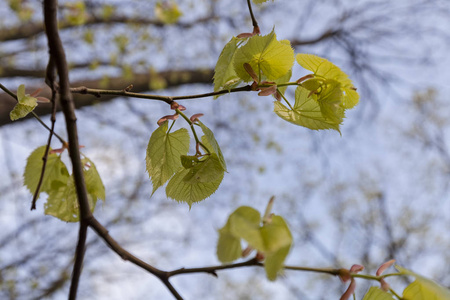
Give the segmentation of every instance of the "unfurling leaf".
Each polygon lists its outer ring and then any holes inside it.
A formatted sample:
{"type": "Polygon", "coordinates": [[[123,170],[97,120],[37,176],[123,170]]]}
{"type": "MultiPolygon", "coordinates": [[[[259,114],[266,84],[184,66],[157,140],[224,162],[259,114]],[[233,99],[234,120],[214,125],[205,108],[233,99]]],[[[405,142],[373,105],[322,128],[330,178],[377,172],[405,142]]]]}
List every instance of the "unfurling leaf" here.
{"type": "Polygon", "coordinates": [[[237,86],[241,82],[242,82],[235,72],[233,63],[235,54],[240,40],[241,39],[233,37],[225,46],[222,51],[215,67],[214,80],[214,92],[218,91],[222,89],[230,89],[237,86]]]}
{"type": "Polygon", "coordinates": [[[152,194],[161,186],[165,184],[173,175],[182,168],[180,156],[186,155],[189,150],[189,143],[190,139],[188,131],[184,128],[182,128],[172,133],[167,132],[168,130],[168,122],[166,121],[152,133],[148,144],[146,158],[146,166],[153,185],[153,189],[152,194]]]}
{"type": "Polygon", "coordinates": [[[17,98],[18,102],[10,113],[10,119],[13,121],[25,117],[29,113],[34,110],[34,109],[37,105],[37,99],[27,94],[25,94],[25,87],[23,84],[18,87],[17,94],[17,98]]]}
{"type": "Polygon", "coordinates": [[[394,266],[401,273],[405,275],[413,276],[416,280],[412,283],[406,287],[406,288],[403,292],[403,299],[408,300],[427,300],[431,299],[438,300],[445,300],[450,299],[450,290],[442,286],[431,280],[413,272],[399,266],[394,266]]]}
{"type": "MultiPolygon", "coordinates": [[[[314,55],[308,54],[298,54],[296,57],[297,62],[304,68],[313,72],[317,79],[328,80],[334,80],[340,83],[342,92],[342,99],[341,103],[344,108],[347,109],[353,108],[359,101],[359,96],[354,87],[352,82],[345,73],[332,63],[325,59],[314,55]]],[[[306,84],[309,80],[305,82],[306,84]]]]}
{"type": "Polygon", "coordinates": [[[286,107],[281,102],[275,101],[274,104],[274,112],[283,119],[294,124],[314,130],[329,129],[333,129],[340,132],[339,128],[345,116],[344,109],[338,106],[336,107],[333,99],[326,96],[324,101],[320,102],[317,99],[317,95],[313,94],[308,90],[300,86],[296,88],[295,99],[295,104],[292,109],[286,107]]]}
{"type": "Polygon", "coordinates": [[[252,0],[253,2],[253,3],[257,4],[261,4],[268,1],[269,0],[252,0]]]}
{"type": "Polygon", "coordinates": [[[244,81],[247,82],[254,80],[249,74],[244,67],[244,64],[249,64],[259,78],[262,80],[263,76],[269,80],[275,80],[285,75],[291,69],[294,62],[294,53],[289,41],[278,41],[274,32],[272,31],[271,33],[265,36],[261,36],[257,35],[249,38],[247,43],[236,51],[234,59],[234,66],[236,74],[244,81]]]}
{"type": "Polygon", "coordinates": [[[242,206],[235,210],[229,217],[227,222],[224,227],[219,230],[219,238],[217,248],[217,255],[219,260],[223,263],[228,263],[234,261],[242,256],[241,244],[240,239],[245,240],[250,247],[257,250],[265,259],[264,264],[266,273],[269,280],[275,280],[283,267],[285,259],[290,250],[292,243],[292,236],[286,223],[281,216],[273,215],[269,221],[262,223],[261,216],[258,211],[250,207],[242,206]]]}

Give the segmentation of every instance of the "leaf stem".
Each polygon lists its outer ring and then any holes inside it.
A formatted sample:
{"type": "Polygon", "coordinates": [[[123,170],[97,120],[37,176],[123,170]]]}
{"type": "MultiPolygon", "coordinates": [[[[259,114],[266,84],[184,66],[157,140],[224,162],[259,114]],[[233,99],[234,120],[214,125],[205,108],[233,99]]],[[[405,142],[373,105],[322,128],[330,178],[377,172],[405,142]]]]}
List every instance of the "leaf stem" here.
{"type": "Polygon", "coordinates": [[[209,154],[211,153],[209,149],[204,145],[198,137],[198,136],[194,128],[194,124],[183,112],[178,109],[176,109],[176,112],[183,117],[190,126],[190,127],[193,134],[197,145],[198,144],[209,154]]]}
{"type": "Polygon", "coordinates": [[[247,0],[247,2],[249,10],[250,15],[252,22],[253,28],[254,26],[254,31],[258,31],[259,33],[259,28],[258,23],[253,13],[251,2],[251,0],[247,0]]]}
{"type": "Polygon", "coordinates": [[[278,88],[277,87],[277,91],[280,95],[285,101],[290,108],[290,109],[294,111],[294,109],[286,98],[283,93],[282,94],[278,88]]]}

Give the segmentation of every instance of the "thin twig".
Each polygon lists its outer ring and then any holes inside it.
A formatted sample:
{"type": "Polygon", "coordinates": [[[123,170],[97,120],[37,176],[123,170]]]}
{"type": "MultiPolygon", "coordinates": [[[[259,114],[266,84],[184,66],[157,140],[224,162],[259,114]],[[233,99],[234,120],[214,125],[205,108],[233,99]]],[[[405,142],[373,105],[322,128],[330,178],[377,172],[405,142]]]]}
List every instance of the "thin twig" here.
{"type": "Polygon", "coordinates": [[[86,186],[83,173],[83,167],[80,156],[76,120],[75,109],[70,89],[68,74],[68,68],[62,43],[59,35],[57,19],[57,0],[44,0],[44,7],[43,5],[45,30],[48,41],[48,46],[50,57],[55,63],[59,79],[59,90],[61,105],[65,118],[69,143],[69,153],[73,169],[73,174],[79,206],[80,222],[80,227],[77,246],[75,256],[75,261],[73,270],[69,296],[69,300],[75,300],[77,293],[79,280],[81,273],[84,256],[86,239],[87,221],[92,215],[89,205],[86,186]]]}
{"type": "Polygon", "coordinates": [[[48,139],[45,150],[44,155],[42,159],[43,163],[39,179],[38,184],[34,193],[32,201],[31,210],[36,209],[36,204],[44,177],[48,159],[48,155],[50,150],[51,142],[53,136],[56,119],[56,96],[55,77],[56,79],[55,72],[55,67],[54,60],[50,56],[47,68],[46,77],[46,82],[51,89],[52,93],[51,99],[52,107],[51,122],[51,126],[48,139]]]}
{"type": "Polygon", "coordinates": [[[257,22],[255,17],[253,13],[252,7],[251,0],[247,0],[247,2],[249,10],[250,15],[252,20],[252,24],[254,28],[254,32],[259,32],[259,29],[258,22],[257,22]]]}
{"type": "Polygon", "coordinates": [[[148,94],[129,92],[125,90],[114,90],[96,89],[88,88],[83,86],[81,87],[72,88],[69,90],[73,93],[85,94],[89,94],[93,95],[97,97],[101,97],[101,95],[112,95],[121,96],[144,99],[157,100],[165,102],[169,104],[176,100],[185,100],[202,98],[216,96],[224,94],[238,92],[247,91],[251,91],[251,86],[248,85],[246,86],[232,89],[228,90],[227,89],[214,92],[199,94],[179,96],[165,96],[148,94]]]}

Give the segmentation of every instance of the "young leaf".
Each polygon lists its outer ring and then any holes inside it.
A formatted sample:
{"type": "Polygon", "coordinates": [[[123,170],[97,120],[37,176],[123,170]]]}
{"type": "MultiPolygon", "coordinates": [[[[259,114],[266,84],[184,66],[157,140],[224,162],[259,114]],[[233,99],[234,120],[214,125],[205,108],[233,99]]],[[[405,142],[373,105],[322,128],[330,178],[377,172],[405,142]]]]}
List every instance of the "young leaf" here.
{"type": "Polygon", "coordinates": [[[238,49],[238,44],[240,39],[233,37],[225,46],[222,51],[220,55],[215,68],[214,79],[214,92],[218,91],[222,89],[230,89],[237,86],[241,82],[242,82],[235,72],[233,63],[236,50],[238,49]]]}
{"type": "Polygon", "coordinates": [[[300,86],[296,88],[295,99],[295,104],[292,110],[288,108],[279,101],[274,101],[274,112],[280,117],[288,122],[314,130],[329,129],[333,129],[340,132],[339,128],[344,116],[344,109],[336,109],[336,119],[327,118],[322,114],[321,107],[317,100],[317,96],[313,94],[311,96],[309,91],[300,86]]]}
{"type": "Polygon", "coordinates": [[[183,155],[181,157],[181,163],[183,167],[183,168],[188,169],[193,167],[200,162],[197,156],[193,156],[183,155]]]}
{"type": "Polygon", "coordinates": [[[85,181],[88,194],[91,196],[94,202],[93,205],[95,206],[96,199],[100,199],[104,202],[106,198],[105,193],[105,188],[98,172],[95,165],[89,158],[85,157],[82,161],[85,167],[84,172],[85,181]]]}
{"type": "Polygon", "coordinates": [[[202,136],[202,140],[206,138],[207,144],[211,145],[212,149],[209,150],[211,150],[215,153],[216,153],[225,172],[226,170],[226,163],[218,143],[217,142],[212,131],[205,125],[200,121],[198,121],[199,124],[202,129],[202,131],[206,135],[202,136]]]}
{"type": "Polygon", "coordinates": [[[327,60],[323,58],[314,55],[308,54],[298,54],[296,57],[297,62],[304,68],[313,72],[317,76],[321,77],[325,79],[330,79],[338,81],[341,85],[341,89],[343,93],[342,106],[347,109],[353,108],[357,104],[359,100],[359,96],[355,89],[354,89],[352,81],[348,77],[347,75],[336,66],[327,60]]]}
{"type": "Polygon", "coordinates": [[[190,169],[182,169],[175,174],[170,180],[166,188],[166,193],[167,197],[171,198],[179,202],[185,202],[191,207],[193,203],[201,201],[207,198],[213,194],[218,188],[220,184],[223,179],[223,172],[215,181],[207,182],[190,181],[188,182],[183,179],[189,175],[190,169]]]}
{"type": "Polygon", "coordinates": [[[248,63],[258,76],[264,76],[269,80],[275,80],[285,75],[292,67],[294,60],[294,52],[288,41],[277,41],[275,33],[272,31],[269,35],[263,36],[256,35],[250,38],[247,43],[236,51],[234,59],[234,67],[237,74],[243,81],[248,82],[253,80],[244,67],[244,63],[248,63]]]}
{"type": "MultiPolygon", "coordinates": [[[[289,70],[285,75],[279,78],[274,81],[277,85],[278,84],[289,82],[290,79],[292,75],[292,70],[289,70]]],[[[287,86],[281,86],[283,87],[278,87],[279,91],[284,94],[287,88],[287,86]]]]}
{"type": "Polygon", "coordinates": [[[264,241],[265,250],[264,253],[266,258],[264,263],[266,274],[269,280],[274,281],[282,269],[285,259],[288,254],[292,244],[292,236],[288,226],[281,216],[273,215],[271,222],[264,224],[261,230],[261,235],[264,241]]]}
{"type": "Polygon", "coordinates": [[[229,263],[240,258],[242,254],[242,251],[240,239],[231,234],[230,234],[228,230],[223,228],[219,230],[219,236],[216,253],[218,258],[221,263],[229,263]]]}
{"type": "Polygon", "coordinates": [[[386,292],[380,288],[378,287],[372,286],[365,295],[363,299],[364,300],[392,300],[394,299],[390,293],[386,292]]]}
{"type": "Polygon", "coordinates": [[[216,153],[212,153],[205,158],[206,159],[201,160],[196,164],[192,167],[188,169],[188,173],[183,179],[183,181],[193,184],[198,183],[204,183],[213,182],[220,178],[223,178],[224,170],[220,162],[218,157],[216,153]]]}
{"type": "Polygon", "coordinates": [[[66,183],[64,184],[60,182],[55,182],[52,187],[52,190],[49,191],[49,195],[47,201],[45,205],[45,214],[54,216],[59,219],[66,222],[79,222],[79,213],[77,197],[74,181],[73,177],[69,177],[66,183]]]}
{"type": "Polygon", "coordinates": [[[407,286],[403,293],[403,299],[408,300],[425,300],[429,299],[442,300],[450,299],[450,290],[442,286],[431,280],[413,272],[399,266],[395,266],[397,270],[401,273],[405,275],[409,275],[415,277],[416,280],[414,282],[407,286]]]}
{"type": "MultiPolygon", "coordinates": [[[[49,154],[47,157],[47,163],[42,184],[39,192],[44,192],[49,193],[53,188],[54,182],[65,184],[69,178],[69,174],[67,169],[65,165],[61,160],[60,156],[56,154],[49,154]]],[[[27,163],[25,169],[23,177],[24,177],[24,184],[29,190],[33,194],[35,193],[39,180],[43,164],[43,160],[42,159],[44,155],[46,146],[42,146],[37,148],[31,153],[27,159],[27,163]]]]}
{"type": "Polygon", "coordinates": [[[224,227],[219,230],[219,238],[217,246],[217,255],[219,260],[223,263],[231,262],[241,257],[242,253],[240,238],[244,239],[252,247],[262,251],[264,247],[260,232],[261,217],[259,211],[247,206],[241,206],[230,215],[224,227]]]}
{"type": "Polygon", "coordinates": [[[146,166],[153,185],[153,189],[152,194],[161,186],[171,178],[173,174],[182,168],[180,156],[186,155],[189,150],[189,142],[190,138],[187,129],[182,128],[172,133],[167,133],[168,127],[168,122],[166,121],[152,133],[148,144],[146,158],[146,166]]]}
{"type": "Polygon", "coordinates": [[[34,110],[34,109],[37,105],[37,99],[33,97],[32,98],[29,94],[25,94],[25,87],[23,84],[18,87],[17,94],[17,98],[18,102],[10,113],[10,119],[13,121],[24,117],[29,113],[34,110]]]}
{"type": "Polygon", "coordinates": [[[253,2],[253,3],[257,4],[261,4],[268,1],[269,0],[252,0],[253,2]]]}

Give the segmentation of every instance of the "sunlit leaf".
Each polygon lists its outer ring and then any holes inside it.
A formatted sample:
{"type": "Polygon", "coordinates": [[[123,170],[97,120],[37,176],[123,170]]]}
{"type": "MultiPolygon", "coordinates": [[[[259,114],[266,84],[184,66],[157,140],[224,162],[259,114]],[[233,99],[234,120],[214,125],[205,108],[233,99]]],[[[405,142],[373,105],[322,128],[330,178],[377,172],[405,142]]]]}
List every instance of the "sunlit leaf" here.
{"type": "Polygon", "coordinates": [[[271,222],[264,224],[261,229],[261,235],[264,241],[264,247],[265,249],[264,254],[266,258],[264,263],[267,276],[269,280],[275,280],[278,274],[282,271],[285,259],[288,254],[292,244],[292,236],[289,228],[284,220],[281,216],[273,215],[271,218],[271,222]]]}
{"type": "Polygon", "coordinates": [[[365,295],[363,299],[364,300],[390,300],[394,299],[391,294],[385,291],[378,287],[372,286],[365,295]]]}
{"type": "Polygon", "coordinates": [[[182,168],[180,156],[186,155],[189,150],[189,144],[190,138],[187,129],[182,128],[172,133],[168,133],[168,122],[164,122],[161,126],[154,131],[151,136],[148,144],[146,156],[146,167],[152,182],[153,186],[152,194],[161,186],[165,184],[172,176],[176,172],[182,168]]]}
{"type": "Polygon", "coordinates": [[[192,167],[187,170],[189,171],[183,179],[185,182],[193,184],[198,183],[204,183],[213,182],[220,178],[223,178],[224,170],[218,157],[216,153],[212,153],[204,158],[200,160],[192,167]]]}
{"type": "Polygon", "coordinates": [[[262,77],[263,76],[269,80],[275,80],[285,75],[292,67],[294,60],[294,52],[288,41],[278,41],[274,32],[272,31],[269,35],[263,36],[256,35],[248,39],[248,43],[237,50],[234,59],[234,67],[237,74],[243,81],[248,82],[254,80],[244,68],[244,64],[248,63],[258,76],[262,77]]]}
{"type": "Polygon", "coordinates": [[[214,181],[210,182],[188,182],[183,179],[188,175],[191,169],[184,169],[177,172],[170,180],[166,188],[166,193],[167,197],[171,198],[179,202],[185,202],[191,207],[193,203],[201,201],[207,198],[213,194],[218,188],[223,179],[223,174],[218,178],[214,181]]]}
{"type": "Polygon", "coordinates": [[[250,207],[246,206],[241,206],[233,212],[230,216],[227,224],[231,234],[234,236],[244,239],[250,246],[262,252],[265,248],[263,240],[261,236],[260,228],[261,218],[260,213],[256,210],[250,207]]]}
{"type": "Polygon", "coordinates": [[[237,75],[234,69],[234,56],[238,48],[238,44],[241,39],[233,37],[225,46],[222,51],[215,67],[214,80],[214,91],[218,91],[222,89],[230,89],[237,86],[242,81],[237,75]]]}
{"type": "Polygon", "coordinates": [[[240,258],[242,254],[242,251],[240,239],[231,234],[225,229],[219,229],[219,237],[217,247],[217,257],[221,263],[229,263],[240,258]]]}
{"type": "Polygon", "coordinates": [[[325,59],[314,55],[308,54],[297,54],[296,59],[299,64],[306,69],[311,71],[317,76],[324,79],[330,79],[338,81],[341,85],[341,89],[343,93],[342,106],[347,109],[353,108],[357,104],[359,100],[359,96],[353,86],[352,82],[345,73],[332,63],[325,59]]]}
{"type": "MultiPolygon", "coordinates": [[[[269,1],[267,0],[251,0],[254,2],[252,3],[259,4],[269,1]]],[[[271,0],[273,1],[275,0],[271,0]]]]}
{"type": "Polygon", "coordinates": [[[343,118],[344,118],[344,110],[337,110],[338,121],[323,116],[319,102],[316,100],[317,96],[313,94],[310,95],[311,92],[300,86],[296,88],[295,99],[295,103],[292,109],[286,107],[285,105],[278,101],[274,101],[274,112],[280,117],[288,122],[314,130],[329,129],[333,129],[340,132],[339,128],[343,118]]]}
{"type": "Polygon", "coordinates": [[[450,290],[442,286],[431,280],[402,267],[398,266],[395,266],[397,270],[401,273],[405,275],[413,276],[416,280],[412,283],[406,287],[403,293],[403,299],[408,300],[445,300],[450,299],[450,290]]]}
{"type": "Polygon", "coordinates": [[[23,84],[18,87],[17,94],[17,98],[18,102],[10,113],[10,119],[13,121],[25,117],[29,113],[34,110],[34,109],[37,105],[37,99],[33,97],[32,98],[29,94],[25,94],[25,87],[23,84]]]}
{"type": "Polygon", "coordinates": [[[206,139],[208,144],[211,145],[212,149],[211,150],[216,153],[225,172],[226,170],[226,163],[223,155],[219,145],[216,139],[215,138],[214,133],[205,125],[200,121],[198,121],[199,124],[202,129],[203,133],[205,134],[203,138],[201,139],[205,138],[206,139]]]}
{"type": "Polygon", "coordinates": [[[105,192],[105,188],[98,172],[95,165],[89,158],[86,157],[81,160],[84,165],[84,176],[86,184],[87,191],[90,196],[96,201],[98,199],[105,201],[106,197],[105,192]]]}
{"type": "MultiPolygon", "coordinates": [[[[61,160],[60,156],[56,154],[49,154],[47,158],[47,162],[43,180],[40,190],[40,192],[44,192],[49,193],[52,189],[53,182],[56,182],[64,184],[66,183],[69,177],[68,171],[65,165],[61,160]]],[[[24,180],[24,184],[29,190],[33,194],[35,193],[41,174],[43,163],[43,158],[45,151],[46,146],[42,146],[37,148],[29,155],[23,176],[24,180]]]]}
{"type": "Polygon", "coordinates": [[[79,222],[79,211],[76,190],[73,177],[71,175],[65,184],[58,182],[54,182],[52,188],[49,192],[49,196],[45,205],[45,214],[53,216],[63,221],[68,222],[79,222]]]}

